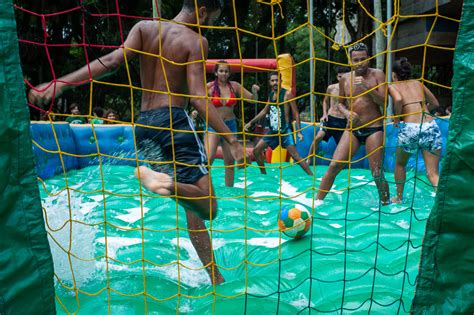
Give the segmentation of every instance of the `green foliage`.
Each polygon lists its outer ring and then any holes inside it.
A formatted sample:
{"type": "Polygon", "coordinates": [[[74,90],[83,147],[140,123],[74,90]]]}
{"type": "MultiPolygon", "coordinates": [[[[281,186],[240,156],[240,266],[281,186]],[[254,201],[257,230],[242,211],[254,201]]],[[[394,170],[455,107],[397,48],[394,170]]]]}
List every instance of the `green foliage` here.
{"type": "MultiPolygon", "coordinates": [[[[46,49],[42,46],[29,43],[20,43],[20,52],[25,76],[33,86],[68,73],[87,63],[108,53],[122,43],[131,28],[139,19],[134,17],[150,18],[152,14],[152,1],[120,1],[117,9],[115,0],[64,0],[42,1],[14,0],[14,4],[27,10],[41,14],[50,13],[45,19],[47,37],[46,44],[60,44],[46,49]],[[117,19],[116,12],[124,15],[117,19]]],[[[306,2],[303,6],[301,1],[292,0],[282,2],[283,19],[278,6],[274,6],[273,16],[271,6],[248,0],[233,1],[237,7],[226,6],[218,23],[219,26],[238,26],[240,30],[230,29],[208,30],[204,32],[210,43],[209,58],[273,58],[282,53],[291,53],[297,63],[309,59],[309,34],[307,27],[274,42],[261,36],[272,36],[272,18],[275,36],[280,36],[308,21],[306,2]],[[258,34],[250,35],[246,31],[258,34]]],[[[83,114],[89,113],[92,107],[98,106],[116,109],[123,117],[130,114],[131,110],[139,111],[140,92],[133,91],[134,107],[131,109],[130,90],[126,89],[94,84],[91,105],[90,86],[86,85],[67,91],[61,98],[62,107],[54,106],[54,112],[65,112],[66,105],[75,102],[81,104],[83,114]]],[[[17,9],[16,14],[19,38],[23,40],[40,44],[45,42],[42,18],[17,9]]],[[[316,1],[315,10],[315,22],[321,32],[332,30],[336,22],[338,4],[330,4],[316,1]]],[[[267,79],[265,74],[244,74],[243,79],[244,86],[249,89],[254,82],[261,85],[260,100],[265,102],[267,93],[267,79]]],[[[298,93],[303,94],[309,92],[309,62],[305,62],[297,68],[298,93]]],[[[172,19],[181,9],[181,1],[163,1],[161,11],[163,18],[172,19]]],[[[316,63],[316,91],[324,91],[327,83],[327,65],[316,63]]],[[[326,44],[322,35],[315,35],[314,40],[316,57],[327,59],[326,44]]],[[[119,83],[129,82],[126,70],[122,69],[102,80],[119,83]]],[[[133,85],[140,86],[138,60],[133,60],[130,64],[133,85]]],[[[250,117],[255,114],[255,106],[249,105],[243,114],[250,117]]],[[[32,118],[39,119],[39,112],[32,108],[32,118]]],[[[234,79],[241,81],[241,75],[235,75],[234,79]]],[[[236,113],[240,118],[243,113],[236,113]]],[[[214,77],[210,74],[209,81],[214,77]]],[[[258,105],[257,110],[264,106],[258,105]]]]}

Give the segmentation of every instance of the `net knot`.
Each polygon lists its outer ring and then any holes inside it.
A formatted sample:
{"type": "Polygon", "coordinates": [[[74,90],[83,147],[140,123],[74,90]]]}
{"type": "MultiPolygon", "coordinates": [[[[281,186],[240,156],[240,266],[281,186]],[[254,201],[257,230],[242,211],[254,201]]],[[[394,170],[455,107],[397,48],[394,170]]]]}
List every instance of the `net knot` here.
{"type": "Polygon", "coordinates": [[[381,30],[385,37],[387,37],[387,25],[385,24],[383,24],[381,28],[381,30]]]}
{"type": "Polygon", "coordinates": [[[273,5],[277,4],[279,6],[281,17],[284,18],[283,10],[281,4],[281,2],[284,0],[267,0],[269,1],[261,0],[257,0],[258,3],[268,4],[269,5],[273,5]]]}
{"type": "Polygon", "coordinates": [[[338,51],[340,50],[340,45],[339,44],[335,42],[331,47],[333,50],[338,51]]]}

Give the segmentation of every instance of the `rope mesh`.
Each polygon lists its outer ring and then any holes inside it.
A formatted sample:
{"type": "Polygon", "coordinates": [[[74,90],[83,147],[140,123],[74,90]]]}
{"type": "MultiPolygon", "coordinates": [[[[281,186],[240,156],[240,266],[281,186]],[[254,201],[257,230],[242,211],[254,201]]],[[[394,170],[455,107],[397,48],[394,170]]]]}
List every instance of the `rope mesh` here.
{"type": "MultiPolygon", "coordinates": [[[[217,300],[245,298],[243,313],[248,311],[249,298],[274,299],[276,304],[274,312],[284,312],[280,307],[281,297],[296,290],[304,283],[308,283],[308,301],[298,309],[300,314],[310,310],[322,313],[380,310],[395,305],[398,313],[407,313],[412,299],[404,294],[408,286],[412,291],[416,281],[411,271],[407,271],[410,252],[421,247],[421,240],[412,241],[411,236],[413,222],[425,222],[428,216],[416,212],[414,205],[417,187],[423,180],[416,171],[413,178],[407,178],[407,182],[414,181],[411,203],[401,212],[410,213],[406,238],[401,244],[385,244],[381,219],[395,215],[380,205],[378,209],[367,215],[357,216],[351,210],[352,176],[353,164],[365,159],[370,155],[350,161],[338,161],[347,164],[347,186],[329,190],[330,194],[345,192],[342,204],[345,209],[343,217],[319,215],[315,199],[319,183],[315,174],[312,180],[312,186],[293,195],[285,195],[277,186],[278,194],[271,196],[252,196],[244,185],[241,195],[218,193],[217,201],[242,200],[244,219],[243,226],[224,230],[215,228],[211,219],[208,228],[211,240],[217,232],[221,235],[241,233],[245,244],[243,258],[231,267],[222,265],[214,257],[212,261],[219,269],[230,271],[244,268],[245,287],[231,294],[225,294],[216,286],[211,286],[204,294],[192,295],[192,291],[181,289],[180,280],[182,270],[202,270],[209,266],[191,266],[184,263],[180,247],[183,237],[180,232],[188,230],[180,224],[178,219],[182,214],[177,202],[180,197],[171,195],[175,202],[176,227],[150,228],[146,223],[147,210],[145,205],[151,200],[164,200],[170,197],[153,194],[140,187],[137,193],[124,193],[107,183],[109,175],[105,160],[130,161],[160,164],[173,163],[176,175],[176,161],[151,161],[101,153],[94,124],[92,128],[98,153],[84,155],[67,152],[62,150],[52,117],[71,116],[53,111],[54,98],[48,110],[31,104],[32,108],[47,112],[58,150],[48,150],[36,141],[32,144],[45,152],[59,156],[63,168],[62,179],[65,186],[57,187],[49,185],[45,179],[38,178],[40,186],[47,197],[65,196],[68,214],[62,222],[51,223],[53,215],[45,202],[43,210],[50,241],[55,243],[67,258],[70,273],[72,281],[65,281],[56,273],[57,291],[56,300],[66,314],[80,312],[83,301],[91,297],[103,298],[105,292],[109,313],[114,312],[113,303],[117,298],[134,297],[143,299],[143,312],[149,311],[149,303],[164,303],[176,299],[176,313],[182,312],[185,299],[204,299],[211,296],[209,312],[214,314],[217,300]],[[266,202],[278,201],[280,205],[308,194],[312,196],[313,221],[344,226],[343,234],[347,236],[349,223],[360,222],[375,216],[378,222],[375,238],[363,248],[354,249],[352,241],[345,236],[342,249],[329,250],[314,241],[318,231],[311,227],[308,245],[304,252],[296,253],[290,257],[283,252],[281,238],[276,257],[272,256],[267,262],[254,262],[252,252],[247,244],[251,233],[265,233],[279,231],[276,223],[266,228],[258,228],[248,225],[250,201],[259,200],[266,202]],[[77,184],[69,182],[70,175],[64,163],[64,157],[84,158],[97,157],[99,172],[91,175],[99,181],[100,190],[81,189],[77,184]],[[141,259],[122,261],[110,253],[110,236],[111,231],[121,231],[141,240],[141,259]],[[82,226],[103,231],[103,253],[81,258],[74,246],[74,231],[82,226]],[[113,197],[123,200],[139,198],[141,218],[138,225],[120,225],[111,217],[109,201],[113,197]],[[166,233],[176,233],[176,260],[165,264],[146,254],[145,239],[157,238],[166,233]],[[85,285],[77,283],[75,275],[78,271],[74,261],[89,263],[105,262],[102,287],[92,292],[84,289],[85,285]],[[148,283],[147,272],[152,267],[163,268],[177,265],[178,283],[174,292],[161,292],[148,283]],[[141,266],[142,285],[130,290],[118,290],[110,280],[110,273],[121,266],[137,266],[141,266]],[[259,295],[248,289],[252,282],[250,268],[276,267],[274,277],[278,278],[278,284],[271,293],[259,295]],[[73,212],[78,210],[77,195],[102,195],[102,213],[95,221],[78,220],[73,212]],[[294,260],[303,259],[304,255],[308,255],[309,275],[300,283],[293,286],[282,285],[283,268],[294,260]],[[322,276],[314,271],[313,256],[335,257],[342,255],[343,267],[342,277],[322,276]],[[311,301],[312,291],[325,285],[339,284],[340,303],[330,308],[321,308],[317,301],[311,301]],[[381,277],[401,277],[398,298],[385,298],[376,290],[381,277]],[[353,254],[374,249],[372,264],[358,275],[348,272],[348,264],[354,264],[353,254]],[[403,270],[386,270],[379,260],[380,253],[390,252],[397,256],[401,249],[405,254],[403,270]],[[358,300],[351,296],[351,284],[371,274],[371,291],[369,295],[358,300]],[[62,303],[65,295],[74,297],[76,304],[62,303]],[[68,234],[66,243],[57,240],[57,233],[68,234]]],[[[34,12],[19,6],[14,6],[18,15],[30,15],[42,20],[43,40],[32,40],[23,34],[19,34],[19,41],[25,46],[33,46],[44,50],[53,77],[52,84],[56,84],[63,73],[54,64],[48,51],[61,46],[82,47],[87,65],[96,57],[88,54],[88,48],[122,48],[126,37],[120,21],[124,18],[150,18],[130,16],[120,10],[122,4],[117,0],[109,13],[90,13],[86,1],[61,12],[34,12]],[[52,42],[49,35],[48,22],[59,15],[81,14],[83,22],[88,18],[117,18],[119,22],[120,45],[103,45],[87,42],[86,26],[82,24],[82,43],[64,44],[52,42]]],[[[275,57],[279,55],[278,41],[303,29],[329,40],[334,50],[344,50],[349,57],[348,49],[355,43],[369,40],[378,30],[386,34],[387,26],[392,24],[394,37],[401,20],[433,17],[433,22],[423,44],[384,51],[379,54],[386,56],[389,52],[399,54],[411,49],[421,47],[423,51],[423,64],[418,81],[445,89],[452,87],[427,79],[427,49],[455,50],[451,48],[430,44],[430,39],[438,21],[447,20],[458,23],[456,19],[441,15],[438,11],[438,0],[435,12],[421,15],[401,15],[401,1],[394,0],[394,15],[385,22],[375,18],[360,0],[356,2],[377,25],[375,29],[349,45],[325,34],[309,20],[283,34],[277,36],[275,23],[276,19],[284,18],[282,0],[258,1],[259,10],[271,10],[271,37],[240,27],[236,9],[236,0],[232,2],[235,25],[204,27],[200,25],[188,25],[197,29],[200,34],[205,28],[216,29],[235,34],[239,44],[236,56],[242,60],[243,54],[240,48],[240,39],[250,36],[272,41],[272,49],[275,57]]],[[[124,65],[129,82],[113,83],[106,80],[89,78],[88,82],[62,82],[68,84],[79,85],[85,83],[90,85],[90,100],[86,115],[78,115],[87,119],[93,119],[94,91],[97,86],[109,86],[113,88],[130,90],[131,125],[136,126],[134,95],[147,90],[133,84],[130,65],[126,57],[124,65]]],[[[286,171],[299,167],[293,164],[266,165],[269,170],[275,168],[279,171],[279,188],[284,185],[286,171]]],[[[174,61],[143,51],[130,50],[134,53],[151,56],[164,63],[178,64],[174,61]]],[[[317,92],[313,86],[310,91],[296,96],[294,101],[312,94],[319,97],[332,96],[325,93],[317,92]]],[[[320,52],[314,50],[314,61],[340,65],[354,66],[318,57],[320,52]]],[[[168,92],[151,91],[157,93],[194,98],[197,96],[172,93],[167,82],[168,92]]],[[[246,103],[241,95],[236,106],[243,116],[246,103]]],[[[244,121],[236,134],[245,140],[255,134],[242,132],[244,121]]],[[[311,58],[297,61],[294,67],[308,67],[311,58]]],[[[248,171],[257,166],[249,166],[240,172],[246,183],[248,171]]],[[[211,173],[224,167],[207,165],[211,173]]],[[[321,175],[318,165],[313,165],[312,171],[321,175]]],[[[364,125],[350,130],[356,130],[376,122],[372,121],[364,125]]],[[[309,156],[328,160],[323,155],[309,156]]],[[[380,119],[392,118],[385,113],[380,119]]],[[[350,1],[343,0],[341,4],[347,6],[350,1]]],[[[125,56],[129,49],[125,46],[123,50],[125,56]]],[[[26,80],[27,84],[33,89],[33,84],[26,80]]],[[[213,181],[222,180],[214,176],[213,181]]],[[[348,96],[349,104],[353,97],[348,96]]],[[[301,130],[312,127],[308,125],[301,130]]]]}

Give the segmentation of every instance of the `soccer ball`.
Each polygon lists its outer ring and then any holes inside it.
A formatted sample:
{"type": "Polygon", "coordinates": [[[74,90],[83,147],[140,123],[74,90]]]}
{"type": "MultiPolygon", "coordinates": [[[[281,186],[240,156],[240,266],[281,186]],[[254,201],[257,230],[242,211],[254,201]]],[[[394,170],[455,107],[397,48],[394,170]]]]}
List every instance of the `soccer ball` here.
{"type": "Polygon", "coordinates": [[[291,208],[288,206],[283,206],[278,220],[278,224],[280,231],[284,233],[286,236],[297,239],[302,237],[309,229],[311,225],[311,215],[309,211],[302,207],[297,207],[291,208]]]}

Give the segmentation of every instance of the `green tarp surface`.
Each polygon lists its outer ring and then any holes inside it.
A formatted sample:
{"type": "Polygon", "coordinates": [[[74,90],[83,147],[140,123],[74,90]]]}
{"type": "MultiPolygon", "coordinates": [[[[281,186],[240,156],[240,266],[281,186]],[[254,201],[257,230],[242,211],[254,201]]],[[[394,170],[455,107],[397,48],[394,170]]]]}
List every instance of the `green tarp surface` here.
{"type": "Polygon", "coordinates": [[[8,0],[0,2],[0,168],[1,172],[0,181],[0,315],[43,314],[55,314],[52,258],[47,238],[37,184],[31,141],[28,109],[24,89],[18,50],[18,41],[12,3],[8,0]]]}
{"type": "Polygon", "coordinates": [[[450,120],[447,154],[444,160],[436,203],[428,221],[422,252],[422,258],[417,286],[412,308],[414,314],[474,314],[474,186],[473,182],[474,176],[474,34],[474,1],[468,0],[464,2],[463,14],[457,40],[454,63],[453,92],[453,110],[450,120]]]}

